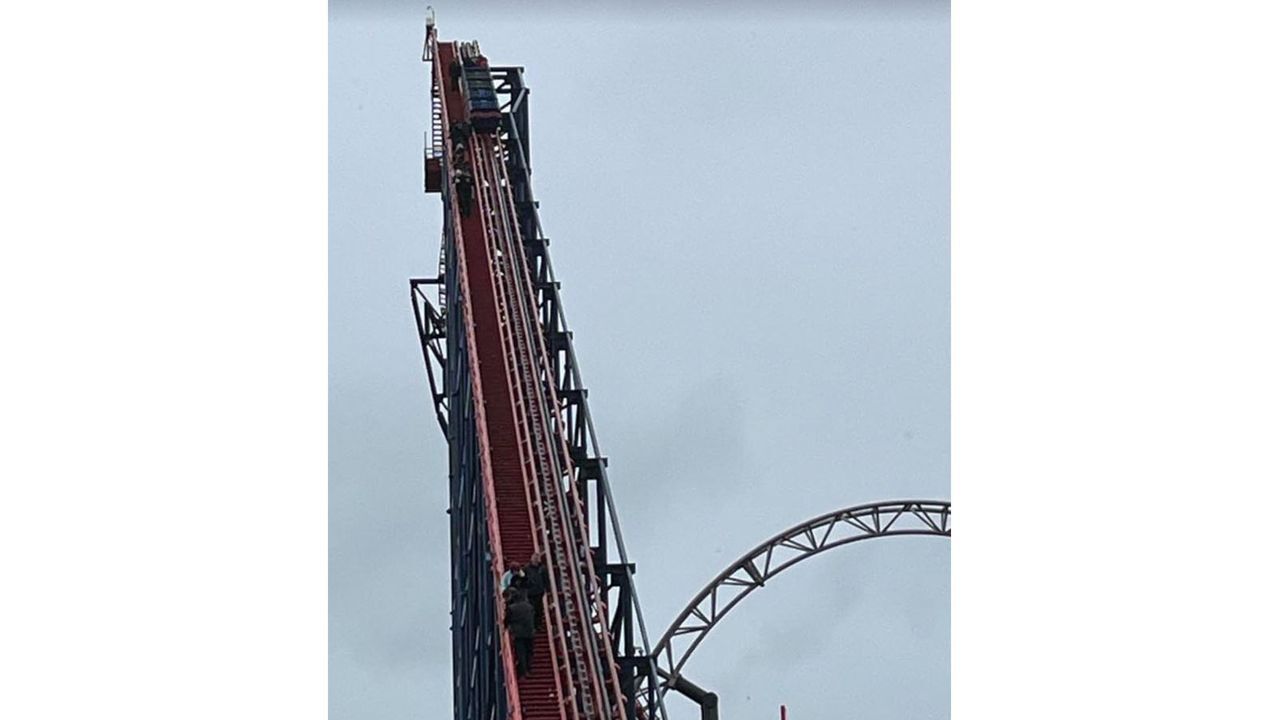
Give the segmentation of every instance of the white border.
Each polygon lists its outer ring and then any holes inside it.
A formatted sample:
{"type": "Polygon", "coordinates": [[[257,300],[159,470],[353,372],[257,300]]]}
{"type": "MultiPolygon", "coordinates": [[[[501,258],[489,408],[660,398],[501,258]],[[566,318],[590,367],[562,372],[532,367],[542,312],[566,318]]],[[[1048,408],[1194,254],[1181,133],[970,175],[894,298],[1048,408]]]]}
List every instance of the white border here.
{"type": "Polygon", "coordinates": [[[0,717],[315,717],[326,713],[326,39],[325,10],[312,2],[234,2],[211,5],[151,2],[18,4],[6,10],[0,40],[5,69],[3,258],[0,272],[5,334],[0,399],[4,422],[0,540],[3,556],[0,717]]]}
{"type": "MultiPolygon", "coordinates": [[[[0,536],[5,574],[2,708],[5,717],[72,717],[126,712],[132,717],[323,716],[325,672],[325,32],[322,12],[300,2],[180,8],[170,3],[61,4],[11,9],[0,36],[7,77],[2,283],[5,330],[0,536]]],[[[1277,630],[1271,517],[1276,493],[1276,178],[1275,19],[1267,4],[1222,3],[1179,9],[1164,3],[1037,4],[987,1],[954,12],[954,497],[962,519],[955,540],[953,677],[955,717],[1237,717],[1270,708],[1277,630]]]]}
{"type": "Polygon", "coordinates": [[[983,2],[958,6],[953,15],[953,489],[959,520],[953,545],[953,705],[955,718],[1256,717],[1272,713],[1277,639],[1273,511],[1277,497],[1277,238],[1277,133],[1275,13],[1268,4],[1071,3],[983,2]]]}

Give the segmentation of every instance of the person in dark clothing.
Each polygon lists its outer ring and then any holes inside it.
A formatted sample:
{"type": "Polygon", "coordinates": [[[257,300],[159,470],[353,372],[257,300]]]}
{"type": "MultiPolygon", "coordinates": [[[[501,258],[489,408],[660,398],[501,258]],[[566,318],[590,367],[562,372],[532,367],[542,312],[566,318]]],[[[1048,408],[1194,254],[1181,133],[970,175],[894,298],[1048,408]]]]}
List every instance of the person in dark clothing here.
{"type": "Polygon", "coordinates": [[[462,75],[462,63],[455,57],[450,64],[449,70],[452,88],[456,92],[459,88],[459,81],[462,75]]]}
{"type": "Polygon", "coordinates": [[[456,186],[461,212],[463,216],[469,216],[472,202],[473,187],[473,180],[469,171],[466,166],[461,166],[454,169],[454,181],[456,186]]]}
{"type": "Polygon", "coordinates": [[[455,155],[461,152],[465,153],[466,144],[472,133],[470,125],[465,122],[455,122],[451,124],[450,133],[450,138],[453,144],[455,155]]]}
{"type": "Polygon", "coordinates": [[[543,566],[541,553],[535,553],[525,567],[524,572],[527,578],[526,583],[529,598],[533,608],[535,625],[537,629],[541,629],[544,621],[543,598],[547,590],[548,580],[545,567],[543,566]]]}
{"type": "Polygon", "coordinates": [[[506,609],[505,624],[511,634],[516,654],[516,668],[518,677],[524,678],[531,670],[535,632],[532,606],[525,594],[517,591],[506,609]]]}

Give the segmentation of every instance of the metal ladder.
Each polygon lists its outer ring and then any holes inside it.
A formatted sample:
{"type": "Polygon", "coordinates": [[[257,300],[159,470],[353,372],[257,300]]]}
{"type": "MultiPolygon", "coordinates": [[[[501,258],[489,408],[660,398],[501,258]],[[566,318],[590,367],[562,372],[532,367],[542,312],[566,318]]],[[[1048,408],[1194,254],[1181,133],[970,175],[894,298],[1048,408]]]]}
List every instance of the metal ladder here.
{"type": "Polygon", "coordinates": [[[432,106],[431,121],[431,139],[430,158],[443,158],[444,144],[443,100],[439,86],[435,81],[431,83],[431,102],[432,106]]]}

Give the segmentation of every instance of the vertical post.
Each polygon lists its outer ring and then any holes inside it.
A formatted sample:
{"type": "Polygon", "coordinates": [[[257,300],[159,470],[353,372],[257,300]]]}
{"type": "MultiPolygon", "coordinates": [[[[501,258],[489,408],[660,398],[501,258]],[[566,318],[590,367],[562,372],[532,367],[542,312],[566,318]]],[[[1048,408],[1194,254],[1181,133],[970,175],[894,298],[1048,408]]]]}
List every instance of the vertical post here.
{"type": "Polygon", "coordinates": [[[780,705],[780,720],[786,720],[787,714],[785,705],[780,705]]]}
{"type": "Polygon", "coordinates": [[[718,709],[718,696],[714,693],[708,693],[700,703],[701,709],[701,716],[702,720],[719,720],[718,709]]]}

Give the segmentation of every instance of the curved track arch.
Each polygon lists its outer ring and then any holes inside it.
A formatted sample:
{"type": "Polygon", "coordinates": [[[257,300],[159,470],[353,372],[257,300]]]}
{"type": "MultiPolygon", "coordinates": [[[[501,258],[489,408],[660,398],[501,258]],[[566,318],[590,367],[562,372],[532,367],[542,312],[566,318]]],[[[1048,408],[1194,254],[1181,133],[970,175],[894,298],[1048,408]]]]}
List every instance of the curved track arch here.
{"type": "Polygon", "coordinates": [[[871,538],[908,535],[926,535],[951,537],[950,502],[934,500],[901,500],[859,505],[821,515],[775,535],[749,551],[711,581],[684,609],[655,646],[654,653],[660,675],[665,679],[659,693],[664,694],[673,687],[690,656],[714,626],[738,603],[768,580],[800,561],[839,546],[871,538]]]}

